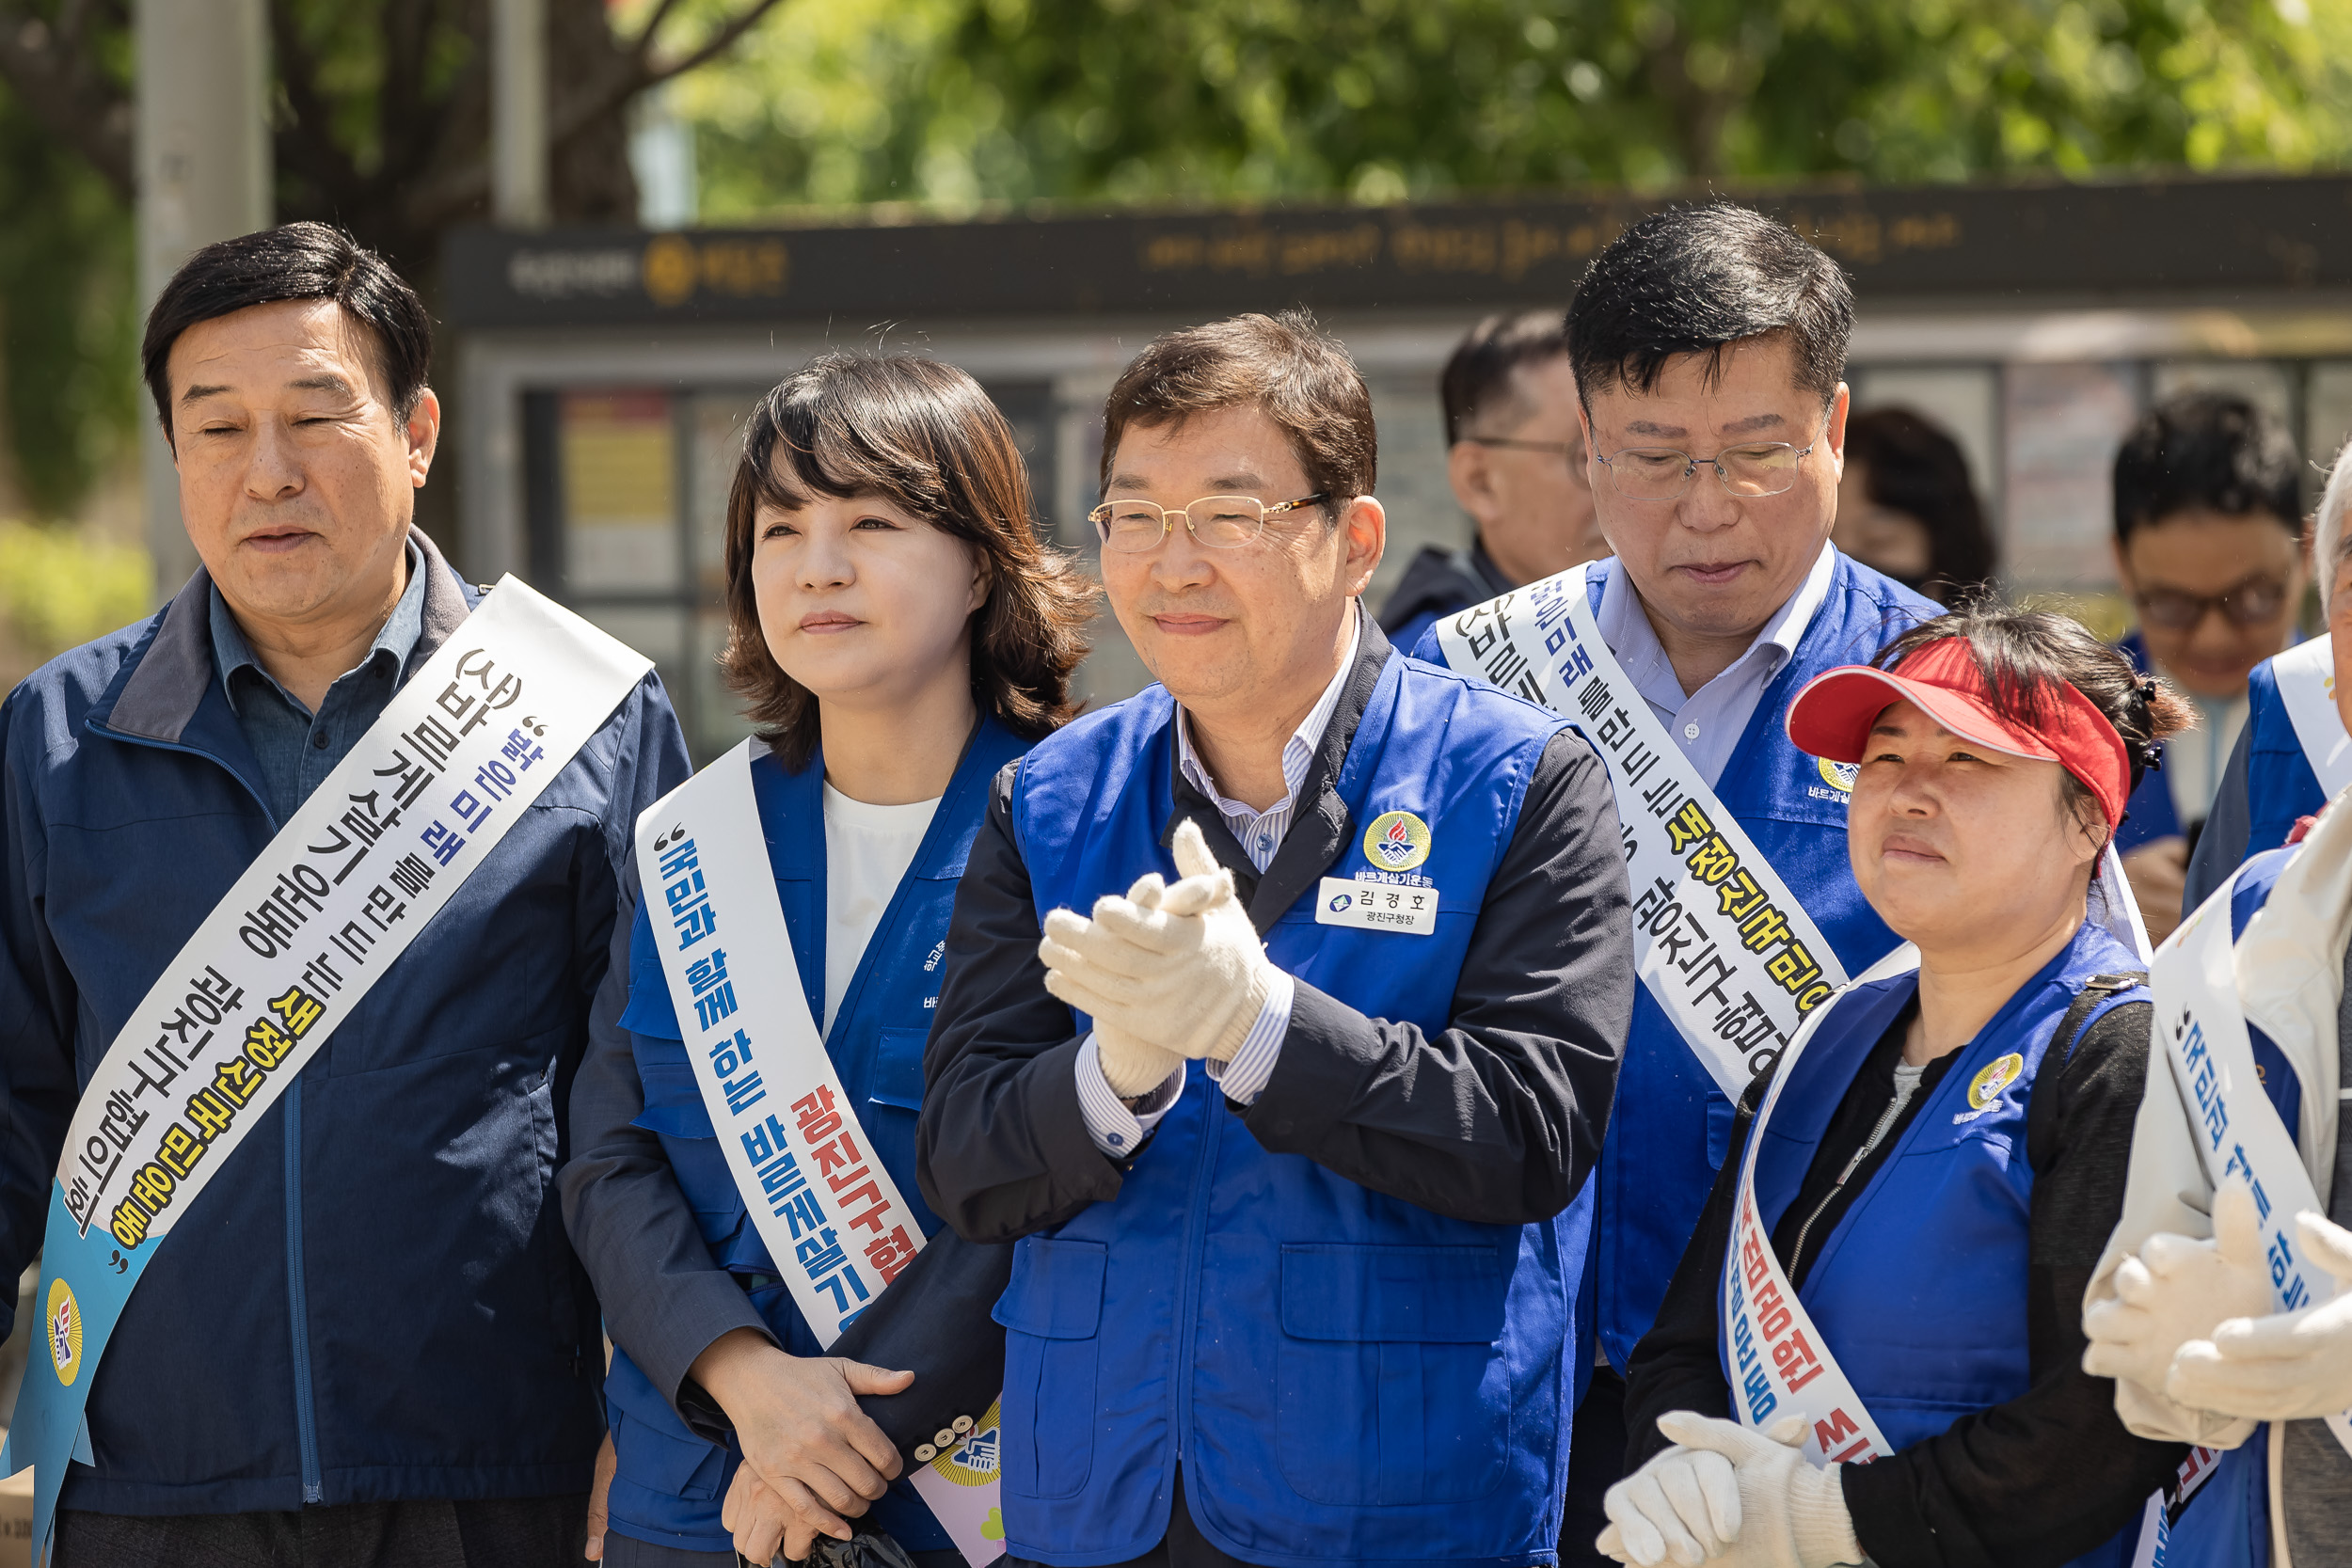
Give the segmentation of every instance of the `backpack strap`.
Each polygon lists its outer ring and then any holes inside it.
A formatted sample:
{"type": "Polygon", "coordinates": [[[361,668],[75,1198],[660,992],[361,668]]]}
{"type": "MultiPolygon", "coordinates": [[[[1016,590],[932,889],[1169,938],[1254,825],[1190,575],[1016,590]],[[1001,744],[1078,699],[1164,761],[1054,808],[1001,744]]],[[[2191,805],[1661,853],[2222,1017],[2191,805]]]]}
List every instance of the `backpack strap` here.
{"type": "MultiPolygon", "coordinates": [[[[2145,985],[2149,977],[2145,971],[2090,976],[2074,1000],[2053,1037],[2053,1048],[2063,1046],[2057,1071],[2062,1073],[2084,1035],[2101,1018],[2122,1004],[2125,994],[2145,985]]],[[[2057,1096],[2029,1093],[2026,1120],[2026,1151],[2029,1164],[2039,1172],[2055,1151],[2057,1096]]],[[[2035,1088],[2053,1077],[2046,1053],[2042,1069],[2036,1075],[2035,1088]]]]}

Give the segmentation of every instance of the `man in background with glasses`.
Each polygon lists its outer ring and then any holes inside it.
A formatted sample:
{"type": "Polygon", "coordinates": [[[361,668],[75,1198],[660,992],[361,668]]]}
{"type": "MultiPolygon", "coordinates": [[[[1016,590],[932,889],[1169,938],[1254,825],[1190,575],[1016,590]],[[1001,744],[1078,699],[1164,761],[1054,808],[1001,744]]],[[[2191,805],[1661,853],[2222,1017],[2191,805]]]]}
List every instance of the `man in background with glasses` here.
{"type": "Polygon", "coordinates": [[[1425,545],[1411,561],[1381,610],[1380,623],[1397,648],[1412,649],[1435,620],[1609,551],[1596,526],[1563,310],[1551,309],[1488,316],[1460,341],[1440,373],[1439,390],[1449,451],[1448,472],[1454,496],[1474,523],[1475,537],[1465,548],[1425,545]]]}
{"type": "Polygon", "coordinates": [[[2211,810],[2249,712],[2249,677],[2254,667],[2295,642],[2309,575],[2296,446],[2280,421],[2235,395],[2198,391],[2175,397],[2147,413],[2124,439],[2113,464],[2114,548],[2119,582],[2138,624],[2120,645],[2141,672],[2162,675],[2197,705],[2200,724],[2163,742],[2162,767],[2148,772],[2132,798],[2116,843],[2153,941],[2161,941],[2183,918],[2185,867],[2211,810]]]}
{"type": "Polygon", "coordinates": [[[1778,222],[1731,203],[1666,211],[1633,226],[1597,255],[1581,283],[1566,322],[1599,526],[1615,556],[1438,623],[1420,653],[1531,693],[1573,717],[1608,760],[1626,834],[1642,981],[1600,1175],[1594,1301],[1602,1359],[1577,1416],[1562,1560],[1597,1563],[1602,1494],[1623,1472],[1628,1436],[1622,1371],[1652,1321],[1727,1148],[1737,1096],[1777,1054],[1807,1008],[1897,945],[1852,881],[1844,837],[1851,769],[1798,752],[1781,727],[1789,698],[1815,673],[1867,657],[1938,607],[1831,546],[1849,400],[1842,377],[1854,305],[1846,277],[1830,259],[1778,222]]]}
{"type": "Polygon", "coordinates": [[[1532,1561],[1553,1546],[1567,1449],[1572,1335],[1592,1214],[1589,1189],[1634,992],[1629,915],[1618,827],[1600,760],[1556,715],[1396,653],[1359,603],[1384,548],[1371,401],[1354,364],[1303,315],[1249,315],[1167,335],[1148,347],[1109,393],[1096,527],[1110,605],[1160,684],[1057,732],[1002,774],[957,895],[917,1133],[924,1196],[968,1240],[1020,1243],[995,1321],[1006,1326],[1002,1514],[1014,1564],[1532,1561]]]}

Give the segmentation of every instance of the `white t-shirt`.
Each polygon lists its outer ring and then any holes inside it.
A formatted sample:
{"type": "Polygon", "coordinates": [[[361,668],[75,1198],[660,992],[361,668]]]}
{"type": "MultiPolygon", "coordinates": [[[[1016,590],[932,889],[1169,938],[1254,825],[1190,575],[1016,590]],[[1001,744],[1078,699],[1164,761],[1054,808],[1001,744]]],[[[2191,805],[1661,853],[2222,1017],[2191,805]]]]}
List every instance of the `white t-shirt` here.
{"type": "Polygon", "coordinates": [[[866,947],[917,851],[939,802],[938,799],[900,805],[875,805],[853,800],[827,783],[823,786],[823,810],[828,877],[824,1010],[819,1031],[827,1033],[866,947]]]}

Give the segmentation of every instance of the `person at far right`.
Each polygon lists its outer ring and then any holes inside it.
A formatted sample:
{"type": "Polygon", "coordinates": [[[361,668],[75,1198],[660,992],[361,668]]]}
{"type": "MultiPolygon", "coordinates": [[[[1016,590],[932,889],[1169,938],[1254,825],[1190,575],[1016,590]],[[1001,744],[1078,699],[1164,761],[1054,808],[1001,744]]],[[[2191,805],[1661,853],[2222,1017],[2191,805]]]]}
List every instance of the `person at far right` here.
{"type": "Polygon", "coordinates": [[[2117,847],[2153,938],[2161,942],[2196,900],[2184,898],[2185,879],[2252,705],[2251,673],[2298,641],[2297,622],[2308,584],[2298,451],[2281,423],[2240,396],[2190,391],[2150,409],[2123,439],[2113,466],[2113,549],[2119,582],[2137,617],[2137,627],[2118,644],[2137,669],[2170,682],[2198,709],[2198,730],[2165,745],[2159,765],[2135,793],[2117,847]]]}
{"type": "MultiPolygon", "coordinates": [[[[2352,1561],[2352,1123],[2343,1098],[2352,1074],[2352,816],[2340,791],[2296,846],[2269,848],[2233,871],[2156,956],[2152,981],[2172,1071],[2152,1074],[2135,1130],[2124,1213],[2085,1299],[2086,1367],[2117,1379],[2117,1410],[2131,1431],[2222,1449],[2198,1503],[2207,1531],[2227,1525],[2229,1555],[2211,1558],[2258,1568],[2328,1568],[2352,1561]]],[[[2319,563],[2328,601],[2332,708],[2352,730],[2352,566],[2342,527],[2348,467],[2340,459],[2323,504],[2319,563]]]]}
{"type": "Polygon", "coordinates": [[[1821,1005],[1741,1098],[1732,1148],[1656,1320],[1628,1367],[1629,1477],[1609,1491],[1601,1551],[1642,1567],[1723,1558],[1754,1568],[2127,1566],[2162,1528],[2156,1501],[2187,1449],[2131,1435],[2115,1414],[2113,1385],[2082,1371],[2078,1302],[2122,1204],[2127,1150],[2147,1066],[2151,1022],[2143,942],[2109,842],[2149,752],[2187,719],[2187,705],[2065,616],[1982,607],[1927,621],[1862,664],[1817,675],[1792,702],[1785,724],[1798,749],[1856,767],[1847,837],[1852,874],[1871,907],[1907,943],[1821,1005]]]}

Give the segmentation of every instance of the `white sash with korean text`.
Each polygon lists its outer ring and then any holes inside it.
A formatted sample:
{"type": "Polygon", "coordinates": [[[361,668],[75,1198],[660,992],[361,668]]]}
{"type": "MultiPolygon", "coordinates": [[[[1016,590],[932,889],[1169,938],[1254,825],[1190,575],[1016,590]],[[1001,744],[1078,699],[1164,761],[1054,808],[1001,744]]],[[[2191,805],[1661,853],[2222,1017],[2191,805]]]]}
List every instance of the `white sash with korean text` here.
{"type": "MultiPolygon", "coordinates": [[[[750,770],[759,741],[748,739],[643,814],[635,830],[638,866],[665,978],[699,1090],[727,1165],[757,1232],[819,1344],[829,1346],[917,1253],[927,1239],[860,1124],[810,1012],[774,884],[750,770]]],[[[997,1411],[993,1409],[910,1478],[974,1568],[1004,1552],[997,1479],[997,1411]]]]}
{"type": "Polygon", "coordinates": [[[1804,1017],[1847,981],[1839,960],[1802,905],[1654,715],[1597,630],[1583,565],[1436,623],[1448,665],[1550,707],[1568,718],[1608,763],[1633,892],[1641,978],[1683,1039],[1726,1096],[1736,1100],[1756,1072],[1776,1061],[1804,1017]]]}
{"type": "MultiPolygon", "coordinates": [[[[1721,1319],[1737,1417],[1747,1427],[1760,1431],[1794,1413],[1805,1420],[1804,1458],[1816,1465],[1873,1461],[1894,1451],[1819,1332],[1780,1263],[1755,1201],[1754,1176],[1763,1132],[1802,1053],[1836,1005],[1816,1006],[1793,1036],[1748,1133],[1737,1188],[1735,1212],[1722,1271],[1721,1319]]],[[[1865,973],[1864,981],[1891,977],[1917,966],[1917,951],[1906,942],[1865,973]]]]}
{"type": "MultiPolygon", "coordinates": [[[[2233,959],[2232,906],[2235,875],[2171,934],[2154,957],[2150,982],[2155,1004],[2155,1025],[2206,1180],[2217,1190],[2228,1178],[2245,1180],[2253,1194],[2274,1289],[2274,1309],[2281,1314],[2321,1305],[2337,1291],[2334,1277],[2312,1261],[2301,1247],[2296,1216],[2306,1211],[2326,1214],[2294,1137],[2264,1089],[2240,1000],[2233,959]]],[[[2326,1424],[2348,1454],[2352,1454],[2352,1411],[2326,1417],[2326,1424]]]]}
{"type": "Polygon", "coordinates": [[[44,1551],[67,1454],[90,1462],[82,1417],[103,1349],[147,1263],[254,1126],[555,776],[650,670],[650,661],[510,576],[453,632],[240,877],[166,968],[109,1046],[77,1104],[56,1180],[44,1245],[40,1333],[0,1467],[36,1466],[36,1561],[44,1551]]]}
{"type": "Polygon", "coordinates": [[[2352,735],[2348,735],[2334,701],[2334,678],[2331,638],[2322,634],[2273,657],[2272,669],[2280,697],[2305,757],[2319,781],[2324,798],[2333,800],[2352,780],[2352,735]]]}

